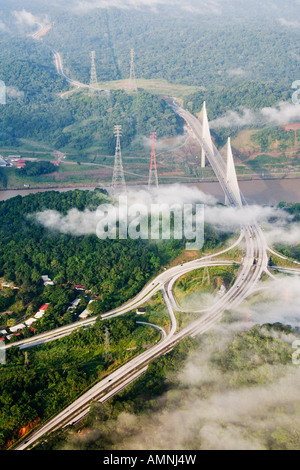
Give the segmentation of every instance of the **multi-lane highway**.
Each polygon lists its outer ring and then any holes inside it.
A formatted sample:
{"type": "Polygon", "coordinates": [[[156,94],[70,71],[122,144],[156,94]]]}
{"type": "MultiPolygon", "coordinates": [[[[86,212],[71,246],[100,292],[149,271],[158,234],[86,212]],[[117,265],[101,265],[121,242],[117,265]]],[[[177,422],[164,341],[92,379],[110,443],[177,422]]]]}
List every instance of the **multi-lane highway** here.
{"type": "MultiPolygon", "coordinates": [[[[221,319],[224,311],[238,306],[252,293],[263,273],[268,271],[267,245],[262,231],[254,220],[241,227],[241,236],[233,246],[238,246],[242,241],[245,252],[239,272],[233,285],[224,296],[219,299],[213,306],[199,313],[199,318],[180,331],[176,332],[176,320],[174,308],[178,309],[172,290],[175,280],[185,273],[198,268],[223,263],[213,259],[216,255],[210,256],[174,267],[162,273],[144,288],[138,296],[123,306],[105,314],[101,318],[111,318],[125,313],[137,307],[151,298],[158,290],[162,290],[171,320],[171,327],[168,335],[163,336],[161,341],[148,350],[131,360],[97,384],[54,418],[37,430],[22,443],[18,445],[16,449],[25,449],[33,445],[46,434],[65,425],[74,423],[87,414],[91,402],[97,400],[103,400],[129,383],[145,370],[149,362],[170,350],[186,336],[195,336],[205,332],[221,319]]],[[[230,205],[234,207],[240,206],[240,202],[226,180],[226,169],[223,159],[215,147],[212,153],[202,139],[202,130],[200,122],[192,115],[173,103],[173,109],[184,118],[193,131],[195,136],[205,150],[207,156],[218,178],[230,205]]],[[[67,328],[78,328],[78,324],[49,334],[58,335],[68,334],[67,328]]],[[[82,327],[93,323],[95,318],[82,322],[82,327]]],[[[247,203],[242,197],[243,204],[247,203]]],[[[44,340],[51,340],[45,336],[44,340]]],[[[223,261],[226,265],[229,261],[223,261]]],[[[27,343],[23,343],[22,348],[27,343]]]]}

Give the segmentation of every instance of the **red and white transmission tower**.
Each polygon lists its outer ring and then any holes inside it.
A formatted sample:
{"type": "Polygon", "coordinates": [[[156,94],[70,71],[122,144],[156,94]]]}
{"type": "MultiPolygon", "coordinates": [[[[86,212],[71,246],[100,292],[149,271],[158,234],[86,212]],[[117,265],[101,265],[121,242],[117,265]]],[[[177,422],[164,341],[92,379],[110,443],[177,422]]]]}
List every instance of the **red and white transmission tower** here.
{"type": "Polygon", "coordinates": [[[118,125],[117,125],[115,126],[114,127],[115,131],[115,135],[117,139],[116,144],[115,156],[114,169],[112,183],[112,188],[113,192],[126,192],[126,186],[124,172],[123,168],[121,148],[120,141],[122,126],[118,125]]]}
{"type": "Polygon", "coordinates": [[[158,188],[158,177],[157,168],[156,155],[155,146],[156,136],[156,132],[151,132],[151,140],[152,144],[151,159],[150,168],[148,185],[148,189],[151,189],[151,187],[155,187],[158,188]]]}

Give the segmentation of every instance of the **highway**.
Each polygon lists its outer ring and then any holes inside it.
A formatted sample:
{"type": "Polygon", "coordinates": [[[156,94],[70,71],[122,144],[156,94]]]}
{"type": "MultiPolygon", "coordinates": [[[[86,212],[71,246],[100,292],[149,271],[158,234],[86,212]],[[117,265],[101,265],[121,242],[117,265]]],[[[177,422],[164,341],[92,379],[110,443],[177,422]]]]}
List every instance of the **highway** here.
{"type": "MultiPolygon", "coordinates": [[[[138,375],[144,372],[148,364],[156,358],[169,351],[184,338],[188,336],[194,337],[205,332],[222,319],[223,311],[235,308],[243,302],[254,290],[263,273],[268,271],[268,248],[263,233],[258,225],[254,221],[241,227],[241,233],[239,238],[232,246],[220,253],[215,254],[168,269],[159,275],[140,292],[135,298],[128,302],[124,306],[102,315],[103,319],[116,317],[129,311],[150,299],[157,292],[161,289],[171,320],[170,332],[162,338],[160,342],[122,366],[92,388],[55,417],[34,432],[22,443],[18,445],[15,449],[22,450],[35,445],[44,435],[54,430],[79,421],[88,411],[91,402],[97,400],[104,400],[110,394],[118,393],[118,390],[135,379],[138,375]],[[178,309],[172,290],[175,280],[185,273],[198,268],[223,263],[219,260],[212,259],[242,243],[245,253],[239,272],[233,285],[212,307],[201,311],[199,318],[178,332],[174,309],[178,309]]],[[[173,109],[184,118],[193,131],[195,136],[203,147],[231,206],[239,207],[240,203],[226,182],[226,170],[224,161],[215,147],[212,153],[201,139],[202,133],[201,123],[192,115],[173,103],[173,109]]],[[[46,335],[59,335],[69,334],[66,329],[76,328],[80,325],[75,324],[55,332],[51,332],[46,335]]],[[[87,326],[95,322],[95,317],[81,323],[81,326],[87,326]]],[[[246,204],[245,199],[241,196],[244,205],[246,204]]],[[[48,336],[43,339],[50,340],[48,336]]],[[[229,261],[223,261],[226,265],[229,261]]]]}
{"type": "MultiPolygon", "coordinates": [[[[72,85],[73,85],[78,88],[86,88],[93,89],[99,91],[100,91],[100,88],[96,87],[96,88],[91,86],[72,79],[65,74],[63,67],[62,59],[60,53],[55,50],[52,50],[52,51],[54,58],[55,66],[58,74],[63,77],[66,81],[72,85]]],[[[62,96],[70,92],[66,92],[61,95],[62,96]]]]}

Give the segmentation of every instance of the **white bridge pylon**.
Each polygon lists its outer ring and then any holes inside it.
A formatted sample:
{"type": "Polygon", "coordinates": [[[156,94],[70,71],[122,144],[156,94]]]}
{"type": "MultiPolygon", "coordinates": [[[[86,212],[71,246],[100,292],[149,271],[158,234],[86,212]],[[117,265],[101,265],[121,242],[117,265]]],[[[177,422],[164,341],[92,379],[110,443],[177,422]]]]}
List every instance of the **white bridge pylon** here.
{"type": "MultiPolygon", "coordinates": [[[[226,176],[225,175],[226,182],[235,198],[237,203],[242,207],[242,202],[240,190],[237,178],[235,166],[232,151],[230,138],[228,138],[227,149],[226,176]]],[[[206,108],[206,102],[204,101],[202,110],[200,116],[200,120],[202,120],[202,139],[208,148],[212,155],[215,155],[215,148],[212,141],[209,124],[206,108]]],[[[202,145],[201,162],[201,167],[204,168],[206,160],[206,154],[205,149],[202,145]]],[[[230,206],[227,196],[225,196],[225,204],[230,206]]]]}
{"type": "MultiPolygon", "coordinates": [[[[227,147],[227,156],[226,177],[226,181],[228,185],[231,189],[234,195],[240,206],[242,206],[242,202],[241,197],[240,190],[237,178],[235,166],[232,152],[231,141],[230,137],[228,138],[227,147]]],[[[229,205],[228,204],[227,198],[225,196],[225,204],[229,205]]]]}
{"type": "MultiPolygon", "coordinates": [[[[206,143],[213,155],[214,152],[213,149],[213,145],[210,131],[208,118],[206,108],[206,103],[204,100],[203,107],[201,112],[202,120],[202,137],[203,139],[206,143]]],[[[204,148],[202,146],[201,161],[201,168],[205,168],[206,155],[205,152],[204,148]]]]}

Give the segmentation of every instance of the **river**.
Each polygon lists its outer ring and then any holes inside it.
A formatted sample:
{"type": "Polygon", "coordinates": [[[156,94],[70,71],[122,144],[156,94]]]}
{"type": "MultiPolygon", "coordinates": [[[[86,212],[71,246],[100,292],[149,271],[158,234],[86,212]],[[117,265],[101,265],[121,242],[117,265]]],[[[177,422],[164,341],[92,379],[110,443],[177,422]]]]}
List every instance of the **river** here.
{"type": "MultiPolygon", "coordinates": [[[[283,179],[279,180],[267,180],[241,181],[240,184],[241,189],[248,203],[253,204],[268,204],[273,205],[279,203],[280,201],[293,202],[300,202],[300,179],[283,179]]],[[[219,183],[214,182],[210,183],[206,183],[192,184],[204,192],[213,196],[220,202],[224,202],[224,196],[219,183]]],[[[0,201],[4,201],[19,195],[24,196],[35,193],[48,191],[52,189],[24,189],[20,190],[4,190],[0,191],[0,201]]],[[[53,188],[52,190],[63,192],[75,189],[70,187],[68,188],[53,188]]],[[[77,189],[85,190],[93,190],[93,187],[78,187],[77,189]]],[[[132,186],[132,188],[137,188],[137,186],[132,186]]]]}

